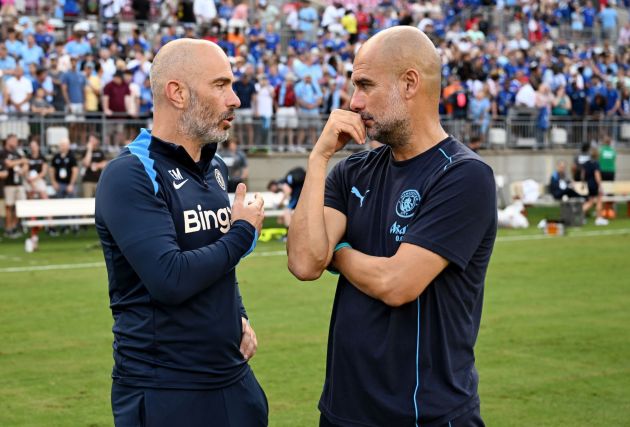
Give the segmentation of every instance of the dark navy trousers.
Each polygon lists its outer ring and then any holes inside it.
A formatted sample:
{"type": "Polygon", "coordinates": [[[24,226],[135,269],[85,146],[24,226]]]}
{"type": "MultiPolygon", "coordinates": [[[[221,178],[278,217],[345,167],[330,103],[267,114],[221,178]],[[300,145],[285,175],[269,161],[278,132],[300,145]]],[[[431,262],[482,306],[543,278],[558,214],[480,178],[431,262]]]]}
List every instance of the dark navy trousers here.
{"type": "Polygon", "coordinates": [[[213,390],[188,390],[141,388],[125,386],[113,382],[111,396],[115,427],[266,427],[268,423],[268,403],[264,393],[251,370],[247,375],[239,381],[225,388],[213,390]]]}

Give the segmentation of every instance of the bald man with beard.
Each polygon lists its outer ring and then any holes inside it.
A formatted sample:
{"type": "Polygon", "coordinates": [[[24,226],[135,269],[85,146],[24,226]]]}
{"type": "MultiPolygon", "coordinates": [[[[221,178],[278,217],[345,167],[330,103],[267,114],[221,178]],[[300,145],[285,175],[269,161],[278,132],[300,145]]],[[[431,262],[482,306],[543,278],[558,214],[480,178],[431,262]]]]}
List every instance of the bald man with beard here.
{"type": "Polygon", "coordinates": [[[289,269],[299,280],[315,280],[327,269],[340,273],[331,316],[325,381],[319,407],[321,413],[320,426],[482,426],[477,389],[478,382],[473,349],[479,328],[485,276],[496,234],[497,216],[493,171],[482,159],[441,128],[438,110],[442,65],[436,49],[425,34],[413,27],[395,27],[378,33],[364,44],[355,58],[352,79],[355,89],[348,111],[334,110],[309,157],[306,179],[288,234],[289,269]],[[363,144],[367,138],[385,143],[380,148],[351,155],[336,165],[326,177],[327,166],[333,155],[351,140],[363,144]]]}
{"type": "Polygon", "coordinates": [[[248,363],[256,352],[257,340],[241,300],[235,269],[240,260],[253,250],[261,228],[264,215],[262,198],[257,194],[254,202],[244,203],[245,185],[239,184],[231,208],[226,190],[227,166],[216,154],[217,144],[226,140],[239,100],[232,89],[233,77],[228,59],[218,45],[202,40],[180,39],[166,44],[155,57],[150,75],[154,102],[154,129],[144,130],[103,171],[96,194],[96,225],[103,249],[109,280],[110,306],[114,320],[112,407],[116,426],[267,426],[268,411],[266,398],[248,363]]]}

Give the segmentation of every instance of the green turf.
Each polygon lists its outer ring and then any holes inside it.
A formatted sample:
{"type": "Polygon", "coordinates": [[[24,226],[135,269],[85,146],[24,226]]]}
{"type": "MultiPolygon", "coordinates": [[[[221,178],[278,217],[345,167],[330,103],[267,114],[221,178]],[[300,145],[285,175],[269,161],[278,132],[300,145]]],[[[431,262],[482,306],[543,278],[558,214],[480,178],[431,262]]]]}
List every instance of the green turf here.
{"type": "MultiPolygon", "coordinates": [[[[538,239],[540,233],[537,229],[501,231],[487,278],[483,319],[476,351],[483,415],[489,426],[562,426],[627,425],[630,403],[630,220],[620,218],[605,228],[586,227],[570,230],[569,237],[538,239]],[[605,230],[609,235],[588,235],[605,230]]],[[[3,269],[8,267],[102,262],[102,255],[93,233],[42,240],[40,252],[25,255],[22,241],[2,241],[0,249],[0,426],[104,426],[112,424],[109,403],[111,359],[111,323],[104,267],[11,273],[3,269]]],[[[271,407],[270,426],[317,426],[317,403],[323,380],[328,323],[334,290],[334,278],[329,275],[315,283],[299,283],[287,272],[285,256],[258,256],[247,258],[238,269],[242,293],[259,339],[259,352],[252,362],[256,374],[267,393],[271,407]]],[[[256,253],[283,251],[282,243],[260,244],[256,253]]],[[[538,211],[530,213],[533,222],[550,213],[538,211]]]]}

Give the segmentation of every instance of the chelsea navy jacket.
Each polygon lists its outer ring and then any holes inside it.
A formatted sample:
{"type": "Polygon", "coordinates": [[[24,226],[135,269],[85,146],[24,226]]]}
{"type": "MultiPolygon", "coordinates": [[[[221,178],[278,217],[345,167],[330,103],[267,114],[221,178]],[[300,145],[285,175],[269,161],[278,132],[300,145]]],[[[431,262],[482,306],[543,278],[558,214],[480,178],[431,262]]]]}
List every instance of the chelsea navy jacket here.
{"type": "Polygon", "coordinates": [[[129,145],[104,170],[98,185],[96,197],[96,225],[103,249],[109,280],[110,307],[114,318],[114,357],[113,380],[122,385],[142,387],[190,389],[211,389],[225,387],[241,379],[250,369],[239,350],[242,332],[241,316],[246,317],[236,279],[235,268],[239,261],[253,249],[257,236],[256,228],[242,219],[231,224],[231,210],[226,190],[227,168],[216,152],[216,143],[202,148],[201,160],[195,164],[183,147],[159,140],[143,129],[138,137],[129,145]]]}

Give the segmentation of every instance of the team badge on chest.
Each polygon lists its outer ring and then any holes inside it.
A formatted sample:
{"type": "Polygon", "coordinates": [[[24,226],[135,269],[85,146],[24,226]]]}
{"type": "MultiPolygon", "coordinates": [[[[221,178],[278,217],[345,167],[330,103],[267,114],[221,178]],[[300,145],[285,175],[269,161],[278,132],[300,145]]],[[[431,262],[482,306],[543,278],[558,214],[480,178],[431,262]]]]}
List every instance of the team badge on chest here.
{"type": "Polygon", "coordinates": [[[226,188],[225,182],[221,173],[218,169],[215,169],[214,174],[215,174],[215,178],[219,186],[220,186],[225,192],[226,188]]]}
{"type": "Polygon", "coordinates": [[[399,217],[404,218],[411,218],[416,212],[420,202],[421,197],[417,190],[413,189],[409,189],[402,192],[400,197],[396,205],[396,212],[399,217]]]}

